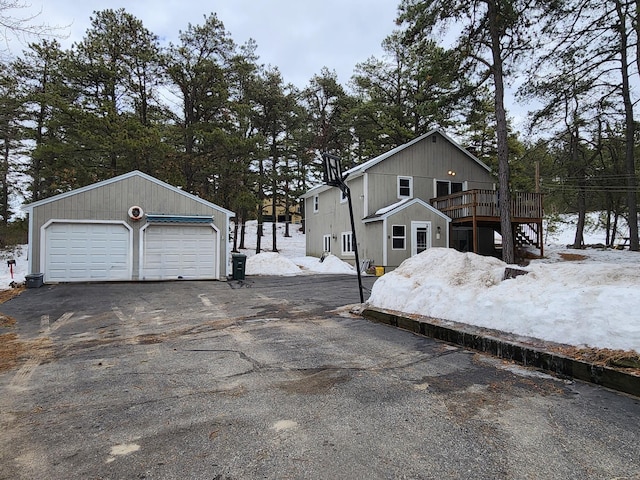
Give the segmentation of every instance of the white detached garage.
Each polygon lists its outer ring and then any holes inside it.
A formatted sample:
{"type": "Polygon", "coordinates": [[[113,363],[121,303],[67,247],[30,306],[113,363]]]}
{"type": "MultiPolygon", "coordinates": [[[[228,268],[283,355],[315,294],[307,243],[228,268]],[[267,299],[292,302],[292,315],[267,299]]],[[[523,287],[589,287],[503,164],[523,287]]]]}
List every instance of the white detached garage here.
{"type": "Polygon", "coordinates": [[[227,258],[231,247],[228,242],[229,223],[232,212],[138,171],[120,176],[30,204],[23,207],[29,214],[29,271],[34,274],[42,272],[44,283],[99,281],[201,279],[222,279],[229,275],[227,258]]]}

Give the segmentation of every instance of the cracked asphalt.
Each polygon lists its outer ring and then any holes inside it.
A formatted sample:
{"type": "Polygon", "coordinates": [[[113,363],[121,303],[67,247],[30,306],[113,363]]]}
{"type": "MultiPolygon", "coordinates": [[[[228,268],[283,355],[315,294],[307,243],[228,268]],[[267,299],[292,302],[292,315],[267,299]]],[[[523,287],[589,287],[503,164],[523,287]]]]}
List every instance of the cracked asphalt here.
{"type": "MultiPolygon", "coordinates": [[[[388,326],[369,322],[341,307],[358,302],[357,282],[353,276],[315,276],[295,277],[252,277],[243,282],[173,282],[57,285],[28,290],[0,306],[0,312],[17,320],[16,326],[0,329],[0,334],[17,333],[15,365],[0,372],[0,479],[559,479],[640,479],[640,399],[591,385],[559,379],[388,326]]],[[[368,288],[376,278],[364,277],[368,288]]]]}

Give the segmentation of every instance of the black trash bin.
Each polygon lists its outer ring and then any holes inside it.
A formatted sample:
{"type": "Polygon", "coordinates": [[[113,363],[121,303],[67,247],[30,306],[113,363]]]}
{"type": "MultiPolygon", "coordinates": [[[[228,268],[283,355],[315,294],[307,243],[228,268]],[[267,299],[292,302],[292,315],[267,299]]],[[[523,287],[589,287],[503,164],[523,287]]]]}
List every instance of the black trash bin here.
{"type": "Polygon", "coordinates": [[[43,273],[38,273],[34,274],[29,274],[25,276],[26,283],[26,287],[29,288],[38,288],[42,286],[43,284],[43,273]]]}
{"type": "Polygon", "coordinates": [[[246,259],[246,255],[242,254],[232,254],[232,280],[244,280],[245,278],[246,259]]]}

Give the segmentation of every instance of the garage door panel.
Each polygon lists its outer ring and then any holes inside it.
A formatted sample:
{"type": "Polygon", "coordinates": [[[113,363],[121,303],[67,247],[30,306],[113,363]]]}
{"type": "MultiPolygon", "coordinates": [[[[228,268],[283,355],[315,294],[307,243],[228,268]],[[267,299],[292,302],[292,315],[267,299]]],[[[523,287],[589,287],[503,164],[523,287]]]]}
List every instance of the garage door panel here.
{"type": "Polygon", "coordinates": [[[123,224],[97,223],[76,223],[54,222],[46,228],[45,239],[45,281],[59,282],[80,281],[108,281],[131,280],[131,275],[130,267],[131,263],[130,232],[123,224]]]}
{"type": "Polygon", "coordinates": [[[218,279],[217,264],[217,238],[215,230],[209,225],[191,225],[175,224],[173,225],[151,225],[144,231],[143,244],[142,278],[147,280],[186,279],[218,279]]]}

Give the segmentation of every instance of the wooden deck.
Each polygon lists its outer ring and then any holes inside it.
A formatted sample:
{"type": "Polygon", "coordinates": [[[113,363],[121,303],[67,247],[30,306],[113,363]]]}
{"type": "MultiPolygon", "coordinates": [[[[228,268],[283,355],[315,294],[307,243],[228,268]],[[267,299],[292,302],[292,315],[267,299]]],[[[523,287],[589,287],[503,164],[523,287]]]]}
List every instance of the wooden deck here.
{"type": "MultiPolygon", "coordinates": [[[[475,233],[478,227],[489,227],[500,233],[500,212],[498,202],[498,192],[494,190],[486,190],[476,189],[458,192],[447,196],[431,199],[431,204],[451,218],[453,225],[463,225],[472,226],[475,233]]],[[[542,225],[543,213],[542,194],[534,193],[514,192],[511,196],[511,218],[515,243],[516,246],[532,245],[541,250],[539,256],[543,257],[542,225]]],[[[478,253],[477,236],[474,234],[474,252],[478,253]]]]}

